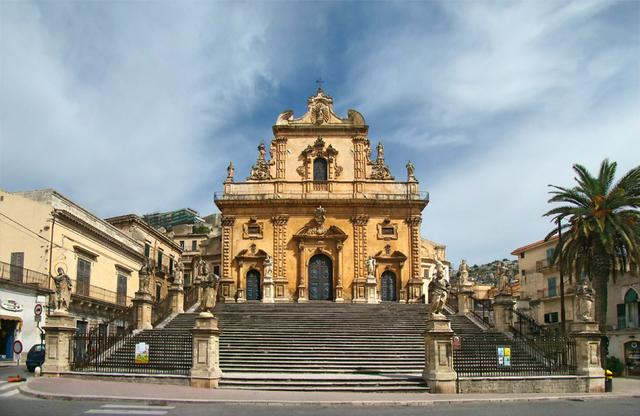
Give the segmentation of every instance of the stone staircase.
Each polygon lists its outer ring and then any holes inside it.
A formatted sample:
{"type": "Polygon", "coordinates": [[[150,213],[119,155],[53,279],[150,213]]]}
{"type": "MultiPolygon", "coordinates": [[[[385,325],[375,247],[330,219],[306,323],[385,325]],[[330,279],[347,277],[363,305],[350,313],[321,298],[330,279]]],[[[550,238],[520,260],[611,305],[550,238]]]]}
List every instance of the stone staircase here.
{"type": "MultiPolygon", "coordinates": [[[[428,391],[420,376],[424,365],[424,344],[423,337],[426,305],[387,304],[367,305],[315,302],[306,304],[219,304],[215,311],[221,331],[220,344],[220,366],[225,375],[221,382],[221,387],[275,390],[386,391],[428,391]]],[[[465,316],[450,316],[455,333],[465,336],[482,334],[482,330],[465,316]]],[[[180,314],[165,326],[166,330],[188,330],[193,327],[197,314],[180,314]]]]}

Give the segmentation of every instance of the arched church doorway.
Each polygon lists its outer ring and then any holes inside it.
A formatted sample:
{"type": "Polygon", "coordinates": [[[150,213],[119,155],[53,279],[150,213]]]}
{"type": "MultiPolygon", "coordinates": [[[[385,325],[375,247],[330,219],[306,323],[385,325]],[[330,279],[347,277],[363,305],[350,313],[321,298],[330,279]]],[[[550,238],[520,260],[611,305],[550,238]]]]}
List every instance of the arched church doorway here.
{"type": "Polygon", "coordinates": [[[381,280],[381,293],[382,301],[397,301],[396,279],[396,275],[391,271],[387,270],[382,273],[381,280]]]}
{"type": "Polygon", "coordinates": [[[260,285],[260,274],[257,270],[251,269],[253,270],[248,271],[246,275],[246,298],[248,301],[255,300],[261,300],[260,285]]]}
{"type": "Polygon", "coordinates": [[[332,275],[332,262],[329,257],[323,254],[317,254],[310,259],[308,269],[309,293],[309,300],[331,300],[332,290],[332,284],[333,280],[332,275]]]}

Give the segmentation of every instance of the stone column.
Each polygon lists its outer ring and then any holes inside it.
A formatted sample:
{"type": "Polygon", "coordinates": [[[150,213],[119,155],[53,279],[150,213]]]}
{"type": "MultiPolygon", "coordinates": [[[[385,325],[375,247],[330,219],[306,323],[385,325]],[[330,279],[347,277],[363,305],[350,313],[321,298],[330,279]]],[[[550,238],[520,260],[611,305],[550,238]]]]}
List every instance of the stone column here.
{"type": "Polygon", "coordinates": [[[408,303],[417,303],[421,301],[422,278],[420,274],[421,267],[420,266],[421,261],[420,256],[420,233],[421,215],[413,215],[408,217],[405,221],[408,227],[408,231],[410,236],[410,273],[408,285],[408,303]]]}
{"type": "Polygon", "coordinates": [[[299,303],[308,302],[305,278],[306,266],[306,249],[304,244],[300,243],[299,248],[299,268],[298,277],[297,298],[297,302],[299,303]]]}
{"type": "Polygon", "coordinates": [[[143,292],[137,291],[132,301],[135,309],[135,330],[142,330],[151,329],[153,328],[151,323],[152,319],[152,308],[153,302],[152,297],[150,293],[143,292]]]}
{"type": "Polygon", "coordinates": [[[58,376],[62,373],[70,371],[70,365],[72,350],[72,339],[76,330],[75,318],[66,312],[55,311],[48,316],[44,327],[45,333],[46,357],[42,369],[42,373],[51,376],[58,376]]]}
{"type": "Polygon", "coordinates": [[[457,393],[457,375],[453,367],[452,339],[454,335],[450,325],[450,321],[443,314],[431,314],[427,316],[426,329],[424,336],[425,346],[425,364],[422,376],[424,380],[430,388],[431,393],[453,394],[457,393]]]}
{"type": "Polygon", "coordinates": [[[242,273],[242,262],[237,259],[237,268],[236,285],[237,289],[236,294],[236,303],[242,303],[246,302],[246,294],[244,281],[242,273]]]}
{"type": "Polygon", "coordinates": [[[209,312],[201,312],[196,319],[195,327],[192,330],[193,341],[192,342],[192,365],[190,383],[192,387],[213,388],[217,388],[222,375],[219,365],[219,336],[220,332],[217,325],[217,319],[209,312]]]}
{"type": "Polygon", "coordinates": [[[337,273],[337,284],[336,284],[334,301],[339,303],[344,302],[343,293],[343,248],[344,246],[342,242],[337,242],[336,246],[337,252],[337,263],[336,267],[337,273]]]}
{"type": "Polygon", "coordinates": [[[229,215],[225,215],[222,219],[222,235],[221,239],[222,251],[222,265],[221,269],[222,275],[219,284],[219,289],[221,293],[221,300],[224,302],[235,302],[233,290],[232,264],[233,242],[233,230],[235,222],[235,216],[229,215]]]}
{"type": "Polygon", "coordinates": [[[171,314],[178,314],[184,312],[184,290],[182,286],[173,284],[169,288],[169,292],[171,308],[171,314]]]}
{"type": "Polygon", "coordinates": [[[494,327],[496,331],[503,332],[509,331],[512,323],[512,313],[515,302],[511,294],[505,293],[499,293],[495,298],[493,303],[494,323],[494,327]]]}
{"type": "Polygon", "coordinates": [[[470,298],[473,294],[473,291],[466,288],[462,288],[458,291],[457,296],[458,305],[458,310],[457,315],[465,315],[470,312],[469,303],[470,298]]]}
{"type": "Polygon", "coordinates": [[[577,375],[586,377],[586,391],[590,393],[604,392],[605,375],[600,358],[600,345],[602,334],[599,330],[597,322],[589,321],[587,322],[578,321],[571,323],[571,336],[574,337],[576,344],[576,373],[577,375]]]}

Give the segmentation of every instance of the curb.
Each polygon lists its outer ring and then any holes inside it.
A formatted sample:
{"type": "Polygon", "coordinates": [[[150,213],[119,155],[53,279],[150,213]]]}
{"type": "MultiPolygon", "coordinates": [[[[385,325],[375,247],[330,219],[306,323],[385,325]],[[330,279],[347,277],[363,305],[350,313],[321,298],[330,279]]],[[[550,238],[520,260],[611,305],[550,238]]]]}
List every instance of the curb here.
{"type": "Polygon", "coordinates": [[[356,406],[414,406],[418,407],[448,404],[473,404],[551,401],[584,401],[604,399],[635,398],[640,398],[639,394],[597,394],[573,396],[557,396],[501,398],[444,399],[414,400],[337,400],[333,401],[329,400],[302,401],[288,400],[284,401],[280,400],[256,400],[210,399],[155,398],[124,396],[107,396],[64,394],[35,391],[30,388],[29,381],[19,387],[19,391],[26,396],[50,400],[79,401],[108,401],[131,402],[142,402],[153,405],[164,405],[168,403],[187,404],[200,404],[211,403],[235,405],[301,406],[343,406],[347,405],[356,406]]]}

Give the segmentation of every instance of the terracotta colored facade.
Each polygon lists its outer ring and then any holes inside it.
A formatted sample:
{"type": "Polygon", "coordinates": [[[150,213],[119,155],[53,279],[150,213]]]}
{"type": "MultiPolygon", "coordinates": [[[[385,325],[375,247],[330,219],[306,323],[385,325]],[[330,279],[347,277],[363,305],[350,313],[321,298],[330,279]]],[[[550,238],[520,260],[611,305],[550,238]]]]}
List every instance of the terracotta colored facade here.
{"type": "Polygon", "coordinates": [[[386,164],[382,145],[373,146],[367,136],[368,128],[361,114],[349,109],[347,118],[341,118],[334,113],[332,99],[320,89],[308,101],[308,112],[299,118],[294,118],[292,110],[280,114],[273,128],[274,137],[269,145],[259,145],[257,160],[246,180],[237,179],[233,166],[229,166],[223,193],[215,195],[215,202],[222,214],[220,299],[227,302],[253,300],[272,302],[303,302],[311,300],[370,302],[375,301],[366,295],[367,276],[371,286],[375,276],[377,301],[422,302],[423,288],[431,273],[433,252],[444,258],[444,247],[420,238],[420,226],[423,210],[428,203],[428,195],[420,190],[410,162],[402,180],[395,179],[386,164]],[[372,275],[366,262],[372,256],[376,262],[372,275]],[[265,285],[265,274],[273,294],[265,285]]]}

